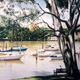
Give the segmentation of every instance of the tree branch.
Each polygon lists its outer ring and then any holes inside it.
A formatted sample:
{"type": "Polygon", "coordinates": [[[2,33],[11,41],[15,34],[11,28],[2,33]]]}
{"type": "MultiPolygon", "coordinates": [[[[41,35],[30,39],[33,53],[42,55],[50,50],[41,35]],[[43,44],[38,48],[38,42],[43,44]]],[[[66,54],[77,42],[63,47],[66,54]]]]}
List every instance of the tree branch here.
{"type": "Polygon", "coordinates": [[[69,33],[75,32],[73,31],[76,30],[77,27],[76,26],[78,22],[79,18],[79,13],[77,17],[75,20],[72,28],[71,29],[69,33]]]}
{"type": "Polygon", "coordinates": [[[77,27],[76,25],[76,30],[79,26],[80,28],[80,23],[77,27]]]}
{"type": "Polygon", "coordinates": [[[51,7],[48,1],[46,0],[44,0],[46,4],[46,8],[48,8],[51,12],[51,7]]]}
{"type": "Polygon", "coordinates": [[[39,3],[34,3],[38,5],[41,10],[42,10],[44,14],[49,14],[53,16],[60,21],[65,23],[66,24],[68,29],[70,28],[70,26],[66,20],[63,20],[59,18],[59,17],[54,14],[50,12],[48,12],[44,10],[43,9],[40,5],[39,3]]]}

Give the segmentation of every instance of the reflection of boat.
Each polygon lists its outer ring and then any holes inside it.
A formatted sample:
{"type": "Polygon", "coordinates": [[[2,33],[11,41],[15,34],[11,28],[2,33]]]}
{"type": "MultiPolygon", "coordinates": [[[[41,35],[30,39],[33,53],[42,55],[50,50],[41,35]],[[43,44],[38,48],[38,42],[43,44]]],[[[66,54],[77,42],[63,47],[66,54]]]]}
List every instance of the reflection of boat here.
{"type": "Polygon", "coordinates": [[[24,63],[20,60],[11,60],[7,61],[0,61],[0,66],[2,63],[7,64],[22,64],[24,63]]]}
{"type": "Polygon", "coordinates": [[[63,58],[61,54],[55,54],[51,56],[50,55],[51,60],[58,60],[56,59],[61,60],[63,59],[63,58]]]}
{"type": "Polygon", "coordinates": [[[0,61],[0,68],[11,65],[16,64],[22,64],[24,63],[20,60],[9,60],[5,61],[0,61]]]}
{"type": "Polygon", "coordinates": [[[11,49],[1,51],[0,49],[0,52],[5,52],[16,51],[24,51],[28,49],[26,48],[21,47],[23,46],[14,46],[10,48],[11,49]]]}
{"type": "Polygon", "coordinates": [[[13,53],[9,54],[0,55],[0,60],[17,60],[21,59],[24,55],[20,54],[11,54],[13,53]]]}

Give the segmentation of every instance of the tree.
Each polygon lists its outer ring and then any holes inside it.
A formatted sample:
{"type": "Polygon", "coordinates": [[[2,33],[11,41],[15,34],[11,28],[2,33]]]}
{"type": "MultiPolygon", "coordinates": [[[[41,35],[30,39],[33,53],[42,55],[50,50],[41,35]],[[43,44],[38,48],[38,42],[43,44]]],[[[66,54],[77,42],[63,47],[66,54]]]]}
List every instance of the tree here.
{"type": "Polygon", "coordinates": [[[63,7],[68,8],[68,0],[57,0],[55,1],[58,7],[63,8],[63,7]]]}
{"type": "Polygon", "coordinates": [[[57,0],[44,0],[46,4],[47,9],[48,8],[50,12],[45,11],[38,3],[36,3],[43,12],[39,17],[45,14],[49,14],[53,16],[52,17],[54,28],[53,28],[50,26],[49,25],[47,22],[43,21],[43,22],[47,24],[48,27],[52,29],[55,33],[54,36],[58,37],[58,40],[60,48],[63,58],[67,74],[69,75],[67,76],[71,76],[75,79],[78,80],[80,78],[79,75],[80,75],[79,72],[76,59],[75,44],[74,37],[74,33],[78,27],[80,27],[79,21],[80,11],[79,7],[80,1],[80,0],[68,0],[69,14],[69,19],[68,21],[61,19],[60,18],[60,14],[59,14],[57,6],[55,2],[57,0]],[[66,24],[67,30],[67,35],[63,29],[61,22],[62,24],[62,22],[66,24]]]}
{"type": "Polygon", "coordinates": [[[74,32],[80,25],[78,24],[80,12],[79,8],[79,4],[80,0],[68,0],[69,4],[68,2],[69,10],[69,22],[64,20],[60,19],[59,14],[57,7],[57,5],[55,3],[56,0],[51,0],[51,4],[47,1],[49,0],[45,0],[48,10],[49,8],[50,13],[48,12],[42,11],[45,13],[51,14],[52,16],[52,18],[54,25],[55,28],[53,28],[57,31],[58,31],[60,32],[56,33],[57,37],[58,37],[60,49],[63,57],[66,69],[68,75],[74,77],[76,80],[79,79],[79,71],[77,65],[76,57],[75,46],[74,36],[74,32]],[[68,33],[67,36],[63,30],[61,23],[62,22],[64,22],[66,24],[68,31],[68,33]],[[56,23],[57,21],[57,25],[56,23]]]}

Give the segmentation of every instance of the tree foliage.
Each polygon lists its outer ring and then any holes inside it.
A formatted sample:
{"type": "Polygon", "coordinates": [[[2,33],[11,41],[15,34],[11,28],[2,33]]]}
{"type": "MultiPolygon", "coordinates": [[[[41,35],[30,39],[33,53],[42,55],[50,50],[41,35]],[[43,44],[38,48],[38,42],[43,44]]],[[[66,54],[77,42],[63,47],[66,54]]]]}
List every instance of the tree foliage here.
{"type": "Polygon", "coordinates": [[[13,41],[17,40],[21,41],[19,40],[25,40],[30,41],[28,40],[33,41],[37,41],[44,40],[44,37],[46,41],[47,37],[44,36],[48,34],[48,32],[45,32],[45,29],[47,28],[37,28],[37,29],[33,31],[29,30],[29,28],[14,28],[16,29],[11,29],[9,32],[8,36],[9,40],[15,40],[13,41]]]}
{"type": "Polygon", "coordinates": [[[63,8],[63,7],[68,8],[68,0],[56,0],[56,3],[58,7],[63,8]]]}

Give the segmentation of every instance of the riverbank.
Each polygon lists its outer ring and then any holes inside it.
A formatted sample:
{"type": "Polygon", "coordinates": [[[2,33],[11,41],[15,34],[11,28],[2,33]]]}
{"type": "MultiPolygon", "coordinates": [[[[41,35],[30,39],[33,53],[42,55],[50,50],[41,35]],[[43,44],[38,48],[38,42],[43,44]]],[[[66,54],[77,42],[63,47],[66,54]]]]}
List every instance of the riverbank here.
{"type": "Polygon", "coordinates": [[[42,76],[36,76],[23,78],[17,79],[12,79],[15,80],[75,80],[71,78],[66,76],[65,74],[62,75],[54,75],[42,76]]]}

